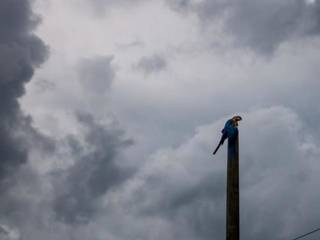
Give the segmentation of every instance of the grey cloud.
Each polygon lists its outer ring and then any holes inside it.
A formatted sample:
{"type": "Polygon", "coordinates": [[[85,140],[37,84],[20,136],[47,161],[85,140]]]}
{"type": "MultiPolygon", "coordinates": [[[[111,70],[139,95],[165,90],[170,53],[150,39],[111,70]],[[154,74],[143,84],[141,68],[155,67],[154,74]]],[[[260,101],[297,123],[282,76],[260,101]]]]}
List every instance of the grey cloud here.
{"type": "Polygon", "coordinates": [[[142,57],[135,66],[135,68],[145,73],[145,74],[149,74],[157,72],[164,70],[167,66],[167,62],[165,58],[159,55],[155,54],[156,55],[142,57]]]}
{"type": "Polygon", "coordinates": [[[42,93],[44,93],[48,91],[54,90],[56,88],[56,84],[55,83],[45,79],[40,79],[36,81],[35,80],[35,84],[37,91],[37,92],[42,93]]]}
{"type": "Polygon", "coordinates": [[[101,56],[97,57],[88,59],[84,59],[79,62],[78,69],[79,79],[85,91],[91,92],[95,94],[104,94],[110,87],[115,76],[115,72],[112,65],[113,56],[101,56]]]}
{"type": "Polygon", "coordinates": [[[2,235],[6,235],[6,237],[9,233],[8,229],[7,231],[3,226],[0,226],[0,237],[2,235]]]}
{"type": "Polygon", "coordinates": [[[218,19],[223,19],[225,31],[234,37],[234,43],[239,46],[250,47],[261,53],[271,54],[281,43],[296,37],[313,36],[319,34],[320,24],[319,12],[320,8],[320,1],[317,0],[313,3],[307,3],[307,1],[298,0],[272,1],[265,0],[261,1],[248,0],[234,1],[214,1],[206,0],[199,2],[188,0],[168,0],[169,4],[175,8],[186,12],[191,11],[196,12],[207,25],[218,19]]]}
{"type": "MultiPolygon", "coordinates": [[[[45,45],[33,32],[39,22],[39,18],[33,14],[30,1],[24,0],[2,0],[0,3],[0,154],[1,158],[0,165],[0,187],[1,191],[0,210],[0,223],[4,229],[3,221],[15,227],[24,216],[30,203],[26,193],[20,189],[26,189],[30,190],[37,185],[37,178],[33,171],[27,168],[30,147],[33,141],[38,141],[45,148],[46,143],[41,141],[42,136],[32,126],[32,119],[24,114],[21,110],[18,100],[25,92],[25,84],[29,82],[33,75],[35,68],[45,61],[48,55],[48,50],[45,45]]],[[[1,234],[2,239],[20,239],[17,231],[8,228],[6,234],[2,229],[1,234]]]]}
{"type": "Polygon", "coordinates": [[[76,156],[76,161],[74,165],[63,173],[60,180],[58,180],[57,187],[56,198],[54,202],[54,209],[58,219],[68,223],[84,223],[90,221],[93,215],[98,211],[99,199],[110,190],[117,187],[128,179],[132,174],[132,169],[124,167],[119,164],[120,157],[119,152],[132,144],[132,140],[125,139],[123,131],[115,128],[107,128],[95,122],[94,118],[90,115],[86,114],[78,114],[78,121],[86,128],[85,141],[85,146],[81,145],[73,136],[69,140],[70,146],[76,156]],[[85,149],[89,149],[88,153],[85,149]]]}
{"type": "Polygon", "coordinates": [[[2,225],[0,225],[0,236],[1,240],[19,240],[20,238],[19,234],[16,230],[12,229],[11,230],[8,226],[2,225]]]}
{"type": "Polygon", "coordinates": [[[0,120],[0,153],[1,157],[0,172],[0,181],[8,174],[21,164],[26,162],[27,158],[27,150],[23,140],[16,136],[15,131],[19,126],[20,122],[24,121],[24,117],[20,110],[18,100],[24,93],[24,86],[31,78],[34,72],[34,68],[44,61],[47,55],[47,48],[39,38],[32,34],[32,30],[36,27],[38,20],[32,13],[29,1],[23,0],[4,0],[0,2],[0,120]]]}
{"type": "Polygon", "coordinates": [[[125,43],[117,43],[116,46],[119,50],[128,50],[134,48],[144,47],[145,44],[142,41],[136,40],[131,42],[125,43]]]}

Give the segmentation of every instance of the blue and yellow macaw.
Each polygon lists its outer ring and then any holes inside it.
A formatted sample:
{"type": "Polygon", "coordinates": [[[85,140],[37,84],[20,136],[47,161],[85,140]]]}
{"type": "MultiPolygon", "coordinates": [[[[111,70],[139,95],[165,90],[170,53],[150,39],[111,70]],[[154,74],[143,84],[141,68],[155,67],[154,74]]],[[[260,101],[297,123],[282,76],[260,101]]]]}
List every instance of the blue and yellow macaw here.
{"type": "Polygon", "coordinates": [[[238,131],[237,126],[238,128],[238,122],[242,120],[241,116],[237,116],[239,115],[233,117],[226,122],[224,127],[221,132],[222,132],[222,135],[220,141],[218,145],[213,153],[214,156],[218,150],[219,149],[222,144],[223,146],[224,141],[228,138],[235,136],[235,135],[238,131]]]}

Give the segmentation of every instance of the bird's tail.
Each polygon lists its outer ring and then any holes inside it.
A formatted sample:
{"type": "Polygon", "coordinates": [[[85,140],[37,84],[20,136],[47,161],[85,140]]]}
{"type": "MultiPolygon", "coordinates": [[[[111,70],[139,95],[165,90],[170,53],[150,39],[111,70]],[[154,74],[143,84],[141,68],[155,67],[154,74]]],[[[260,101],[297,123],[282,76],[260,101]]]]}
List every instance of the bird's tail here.
{"type": "Polygon", "coordinates": [[[218,145],[216,148],[213,153],[213,155],[215,155],[222,144],[220,141],[218,145]]]}

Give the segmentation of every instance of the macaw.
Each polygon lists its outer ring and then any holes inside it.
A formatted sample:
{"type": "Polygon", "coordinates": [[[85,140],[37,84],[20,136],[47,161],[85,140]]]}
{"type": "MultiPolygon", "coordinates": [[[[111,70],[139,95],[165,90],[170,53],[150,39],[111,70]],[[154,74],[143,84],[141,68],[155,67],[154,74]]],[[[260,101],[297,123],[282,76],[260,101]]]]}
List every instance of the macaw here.
{"type": "Polygon", "coordinates": [[[239,116],[234,116],[226,122],[224,127],[221,132],[222,132],[222,135],[218,145],[213,153],[214,156],[218,150],[219,149],[222,144],[223,146],[224,141],[228,138],[235,136],[235,135],[238,131],[237,126],[238,128],[238,122],[242,120],[243,119],[239,116]]]}

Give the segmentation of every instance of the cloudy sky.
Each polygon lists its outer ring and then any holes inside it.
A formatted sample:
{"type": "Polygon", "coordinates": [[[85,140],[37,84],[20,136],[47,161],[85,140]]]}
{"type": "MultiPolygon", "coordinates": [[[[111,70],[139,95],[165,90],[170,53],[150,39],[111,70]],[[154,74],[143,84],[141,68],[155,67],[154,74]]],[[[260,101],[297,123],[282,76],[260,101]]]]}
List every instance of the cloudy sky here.
{"type": "MultiPolygon", "coordinates": [[[[320,214],[318,185],[320,178],[319,78],[320,74],[320,0],[67,0],[0,0],[0,7],[0,218],[0,240],[176,240],[216,240],[225,238],[226,145],[213,158],[211,154],[220,137],[220,131],[225,121],[235,113],[244,118],[240,125],[240,189],[241,238],[249,240],[288,240],[320,226],[320,214]]],[[[320,234],[316,234],[308,239],[318,239],[320,234]]]]}

